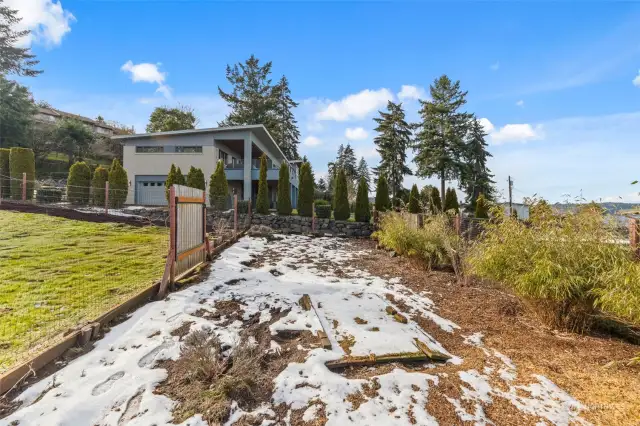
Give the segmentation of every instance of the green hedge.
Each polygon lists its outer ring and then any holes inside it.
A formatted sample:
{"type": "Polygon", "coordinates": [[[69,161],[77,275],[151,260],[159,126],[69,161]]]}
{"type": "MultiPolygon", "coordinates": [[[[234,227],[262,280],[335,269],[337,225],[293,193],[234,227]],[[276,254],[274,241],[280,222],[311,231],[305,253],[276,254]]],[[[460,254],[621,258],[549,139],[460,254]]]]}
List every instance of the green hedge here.
{"type": "Polygon", "coordinates": [[[54,187],[40,187],[36,192],[36,201],[39,203],[56,203],[61,202],[63,194],[62,189],[54,187]]]}
{"type": "Polygon", "coordinates": [[[227,179],[225,174],[223,161],[219,160],[217,164],[216,169],[210,178],[209,194],[210,204],[213,210],[221,211],[226,208],[229,191],[227,179]]]}
{"type": "Polygon", "coordinates": [[[82,205],[88,204],[90,199],[91,181],[91,171],[88,165],[84,162],[77,162],[71,166],[68,177],[67,184],[67,200],[73,204],[82,205]]]}
{"type": "Polygon", "coordinates": [[[249,201],[247,200],[239,200],[237,204],[238,213],[240,214],[244,214],[248,213],[249,205],[249,201]]]}
{"type": "Polygon", "coordinates": [[[202,170],[198,168],[191,166],[191,167],[187,175],[186,182],[186,186],[193,188],[199,189],[205,191],[205,178],[202,170]]]}
{"type": "Polygon", "coordinates": [[[334,211],[334,218],[337,220],[347,220],[350,216],[351,213],[348,198],[346,175],[343,169],[340,169],[337,176],[335,194],[334,200],[335,204],[334,211]]]}
{"type": "Polygon", "coordinates": [[[93,204],[99,206],[104,206],[105,200],[105,187],[108,180],[108,170],[101,166],[100,166],[95,169],[93,176],[92,183],[92,192],[93,204]]]}
{"type": "Polygon", "coordinates": [[[127,173],[117,159],[114,159],[110,168],[108,177],[109,185],[109,203],[112,208],[121,208],[126,201],[128,193],[128,178],[127,173]]]}
{"type": "Polygon", "coordinates": [[[260,167],[258,189],[256,205],[256,212],[260,214],[268,214],[270,205],[268,196],[267,175],[267,159],[265,154],[263,154],[260,159],[260,167]]]}
{"type": "Polygon", "coordinates": [[[9,165],[10,163],[9,159],[10,155],[10,149],[0,149],[0,190],[3,198],[9,198],[10,194],[10,169],[9,165]]]}
{"type": "Polygon", "coordinates": [[[12,180],[10,187],[11,198],[18,200],[22,198],[22,189],[23,173],[26,173],[27,182],[26,197],[29,201],[33,198],[35,175],[35,159],[33,151],[31,149],[23,148],[11,148],[10,151],[9,161],[10,175],[12,180]]]}
{"type": "Polygon", "coordinates": [[[314,186],[311,166],[308,162],[304,162],[300,169],[299,186],[300,184],[297,209],[300,216],[308,217],[312,216],[312,208],[314,193],[314,186]]]}
{"type": "Polygon", "coordinates": [[[291,195],[290,186],[290,181],[289,166],[286,162],[282,162],[279,172],[279,176],[277,194],[277,211],[279,215],[291,215],[292,211],[291,195]]]}
{"type": "Polygon", "coordinates": [[[320,204],[322,205],[320,205],[316,204],[315,209],[316,216],[319,218],[323,218],[328,219],[331,217],[331,206],[327,204],[327,205],[320,204]]]}
{"type": "Polygon", "coordinates": [[[355,210],[355,220],[359,222],[369,222],[371,217],[368,196],[368,187],[366,181],[363,176],[360,180],[358,187],[357,194],[355,210]]]}

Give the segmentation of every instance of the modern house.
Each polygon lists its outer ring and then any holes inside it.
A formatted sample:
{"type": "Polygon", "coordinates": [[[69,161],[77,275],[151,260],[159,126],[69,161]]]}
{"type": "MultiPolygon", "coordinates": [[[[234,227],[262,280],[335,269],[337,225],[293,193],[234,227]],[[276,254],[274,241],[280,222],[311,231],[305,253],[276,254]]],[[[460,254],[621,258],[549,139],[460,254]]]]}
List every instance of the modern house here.
{"type": "Polygon", "coordinates": [[[180,167],[185,177],[191,166],[202,169],[208,186],[211,174],[215,171],[218,160],[223,161],[231,195],[236,194],[242,200],[256,199],[258,188],[260,158],[263,153],[267,155],[267,180],[271,207],[275,208],[279,169],[282,163],[288,164],[290,175],[289,189],[293,208],[297,207],[298,189],[298,161],[291,161],[286,158],[263,124],[239,126],[114,136],[111,138],[123,143],[123,165],[129,177],[129,191],[127,204],[146,205],[166,205],[165,190],[165,181],[172,164],[180,167]]]}

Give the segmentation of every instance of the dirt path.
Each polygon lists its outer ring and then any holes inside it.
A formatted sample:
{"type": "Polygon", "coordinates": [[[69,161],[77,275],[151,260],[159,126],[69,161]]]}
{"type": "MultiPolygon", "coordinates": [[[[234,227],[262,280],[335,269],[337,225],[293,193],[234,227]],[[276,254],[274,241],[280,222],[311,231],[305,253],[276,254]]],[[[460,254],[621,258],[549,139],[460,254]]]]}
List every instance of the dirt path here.
{"type": "Polygon", "coordinates": [[[545,333],[509,296],[487,287],[459,287],[447,273],[427,273],[417,264],[376,251],[370,242],[292,236],[271,240],[245,237],[215,260],[205,281],[170,295],[167,300],[146,305],[96,343],[96,347],[49,378],[27,389],[20,397],[22,408],[1,421],[0,425],[119,425],[180,424],[193,426],[220,423],[242,425],[380,425],[491,424],[503,425],[582,424],[630,424],[637,407],[631,387],[639,385],[625,369],[602,370],[604,362],[631,357],[634,348],[618,342],[545,333]],[[446,363],[390,364],[330,371],[324,363],[352,356],[414,352],[414,338],[451,357],[446,363]],[[409,320],[402,322],[384,312],[389,305],[409,320]],[[322,349],[319,333],[325,330],[332,349],[322,349]],[[304,294],[310,295],[312,309],[306,311],[299,301],[304,294]],[[227,361],[242,358],[244,369],[227,361]],[[244,347],[243,359],[236,350],[244,347]],[[593,371],[579,369],[581,363],[593,371]]]}

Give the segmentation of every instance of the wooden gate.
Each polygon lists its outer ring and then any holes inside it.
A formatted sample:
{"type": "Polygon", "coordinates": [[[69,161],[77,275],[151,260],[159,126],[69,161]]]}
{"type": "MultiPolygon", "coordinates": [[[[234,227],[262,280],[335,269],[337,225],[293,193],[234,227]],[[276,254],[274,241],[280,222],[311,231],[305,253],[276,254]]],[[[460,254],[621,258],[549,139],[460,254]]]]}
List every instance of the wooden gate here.
{"type": "Polygon", "coordinates": [[[177,280],[207,260],[209,252],[209,242],[206,232],[206,200],[205,191],[180,185],[174,185],[170,188],[169,203],[170,233],[170,244],[165,271],[159,293],[159,297],[164,297],[168,288],[177,280]]]}

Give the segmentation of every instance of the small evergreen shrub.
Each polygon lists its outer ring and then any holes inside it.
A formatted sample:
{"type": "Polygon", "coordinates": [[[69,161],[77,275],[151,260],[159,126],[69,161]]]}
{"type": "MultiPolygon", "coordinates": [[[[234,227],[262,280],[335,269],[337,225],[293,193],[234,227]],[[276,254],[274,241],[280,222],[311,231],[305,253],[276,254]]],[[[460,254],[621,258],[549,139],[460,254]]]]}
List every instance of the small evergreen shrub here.
{"type": "Polygon", "coordinates": [[[316,199],[314,202],[316,206],[321,205],[329,205],[330,207],[331,203],[328,200],[324,199],[316,199]]]}
{"type": "Polygon", "coordinates": [[[355,213],[355,220],[359,222],[369,222],[371,217],[368,195],[368,186],[364,177],[361,177],[359,182],[356,200],[355,213]]]}
{"type": "Polygon", "coordinates": [[[326,219],[330,219],[331,217],[331,205],[327,204],[319,204],[321,205],[316,204],[315,209],[316,217],[326,219]]]}
{"type": "Polygon", "coordinates": [[[222,160],[217,161],[216,169],[210,178],[209,194],[210,200],[210,204],[213,210],[218,211],[226,210],[225,209],[227,205],[227,200],[229,196],[229,189],[222,160]]]}
{"type": "Polygon", "coordinates": [[[409,213],[420,213],[421,209],[420,210],[419,195],[418,189],[416,184],[414,184],[411,190],[409,199],[408,208],[409,213]]]}
{"type": "Polygon", "coordinates": [[[168,202],[171,200],[169,200],[170,194],[170,188],[175,184],[177,184],[177,170],[175,166],[175,164],[172,164],[168,173],[167,177],[165,181],[165,196],[168,202]]]}
{"type": "Polygon", "coordinates": [[[348,191],[347,186],[346,175],[343,169],[340,169],[337,176],[335,193],[334,200],[335,200],[334,217],[335,220],[345,220],[349,219],[350,215],[350,208],[348,198],[348,191]]]}
{"type": "Polygon", "coordinates": [[[485,219],[489,218],[489,207],[483,194],[480,194],[477,199],[476,203],[475,216],[477,218],[483,218],[485,219]]]}
{"type": "Polygon", "coordinates": [[[104,206],[105,200],[105,191],[106,183],[108,180],[108,170],[101,166],[100,166],[95,169],[92,180],[91,184],[92,188],[92,194],[93,204],[99,206],[104,206]]]}
{"type": "Polygon", "coordinates": [[[381,212],[389,210],[391,207],[391,202],[389,196],[389,192],[388,185],[386,179],[384,175],[380,175],[378,179],[376,191],[375,206],[376,210],[381,212]]]}
{"type": "Polygon", "coordinates": [[[62,201],[63,192],[62,189],[54,187],[40,187],[36,192],[36,201],[39,203],[58,203],[62,201]]]}
{"type": "Polygon", "coordinates": [[[176,172],[176,179],[175,184],[182,185],[186,185],[186,179],[181,170],[180,167],[177,167],[176,172]]]}
{"type": "Polygon", "coordinates": [[[110,168],[108,177],[109,185],[109,205],[113,208],[121,208],[126,201],[128,193],[128,178],[127,173],[118,160],[119,159],[114,159],[110,168]]]}
{"type": "Polygon", "coordinates": [[[260,159],[260,168],[258,188],[257,198],[256,205],[256,212],[260,214],[269,214],[269,202],[267,180],[267,159],[266,154],[263,154],[260,159]]]}
{"type": "Polygon", "coordinates": [[[312,175],[310,163],[304,162],[300,169],[299,186],[300,184],[297,210],[300,216],[308,217],[312,217],[312,209],[314,193],[313,177],[312,175]]]}
{"type": "Polygon", "coordinates": [[[72,165],[69,171],[67,182],[67,200],[73,204],[80,205],[85,205],[89,203],[91,186],[91,171],[88,165],[84,162],[77,162],[72,165]]]}
{"type": "Polygon", "coordinates": [[[186,179],[186,186],[193,188],[199,189],[205,191],[205,179],[203,171],[201,169],[191,166],[186,179]]]}
{"type": "Polygon", "coordinates": [[[10,160],[10,150],[2,148],[0,151],[0,191],[2,198],[10,198],[10,160]]]}
{"type": "Polygon", "coordinates": [[[438,214],[442,212],[442,203],[439,190],[435,187],[435,186],[431,188],[430,200],[429,205],[431,213],[434,215],[438,214]]]}
{"type": "Polygon", "coordinates": [[[445,203],[444,211],[447,212],[453,211],[455,213],[459,213],[459,205],[456,191],[452,188],[447,188],[445,195],[445,203]]]}
{"type": "Polygon", "coordinates": [[[17,200],[22,199],[22,191],[23,173],[26,173],[27,184],[26,193],[26,199],[30,201],[33,197],[35,174],[35,159],[33,151],[27,148],[11,148],[9,156],[9,168],[11,180],[10,189],[11,198],[17,200]]]}
{"type": "Polygon", "coordinates": [[[291,215],[292,211],[291,199],[290,184],[289,180],[290,180],[289,168],[288,163],[282,162],[279,172],[279,176],[277,194],[277,211],[279,215],[291,215]]]}
{"type": "Polygon", "coordinates": [[[248,213],[249,209],[249,201],[247,200],[238,200],[237,207],[239,215],[240,214],[244,214],[248,213]]]}

